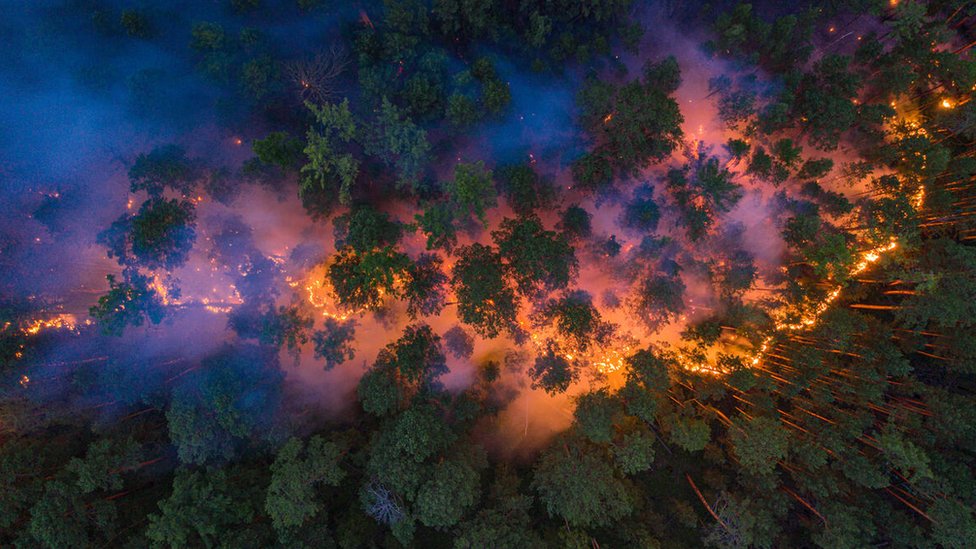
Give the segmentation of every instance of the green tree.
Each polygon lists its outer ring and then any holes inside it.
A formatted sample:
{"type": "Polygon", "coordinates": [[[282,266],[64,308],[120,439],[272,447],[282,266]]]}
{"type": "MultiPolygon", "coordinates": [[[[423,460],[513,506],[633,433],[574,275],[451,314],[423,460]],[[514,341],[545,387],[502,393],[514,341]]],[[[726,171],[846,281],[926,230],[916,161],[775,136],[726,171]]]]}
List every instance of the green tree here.
{"type": "Polygon", "coordinates": [[[649,328],[656,329],[661,323],[673,321],[684,307],[684,299],[685,285],[680,277],[663,274],[645,275],[638,283],[632,304],[635,314],[644,321],[649,328]]]}
{"type": "Polygon", "coordinates": [[[426,246],[428,250],[443,249],[449,253],[457,243],[457,231],[454,208],[447,202],[438,201],[430,203],[426,206],[422,214],[415,214],[415,220],[419,229],[427,235],[426,246]]]}
{"type": "Polygon", "coordinates": [[[184,547],[197,545],[210,547],[220,545],[222,540],[228,540],[228,532],[250,522],[256,514],[253,503],[235,493],[223,470],[212,471],[179,469],[174,477],[172,491],[168,498],[158,502],[159,513],[150,514],[146,534],[153,547],[184,547]]]}
{"type": "Polygon", "coordinates": [[[627,175],[635,175],[651,161],[660,161],[669,156],[680,141],[682,134],[680,126],[683,121],[678,105],[671,96],[680,84],[680,72],[677,62],[672,56],[660,62],[645,65],[642,74],[642,79],[629,82],[618,88],[608,84],[591,81],[582,91],[579,101],[582,111],[582,123],[592,136],[600,136],[601,142],[594,153],[608,160],[618,172],[627,175]]]}
{"type": "Polygon", "coordinates": [[[444,190],[457,210],[464,215],[474,215],[487,227],[486,211],[497,204],[496,191],[493,182],[493,172],[485,168],[484,162],[480,160],[474,163],[458,163],[455,167],[454,178],[444,184],[444,190]]]}
{"type": "Polygon", "coordinates": [[[262,163],[276,166],[283,170],[292,170],[300,167],[304,156],[304,146],[301,140],[292,136],[286,131],[271,132],[263,139],[258,139],[253,142],[252,148],[257,157],[262,163]]]}
{"type": "Polygon", "coordinates": [[[384,295],[398,296],[398,277],[402,276],[410,266],[410,259],[404,254],[387,246],[366,253],[358,254],[348,247],[342,249],[337,253],[334,261],[328,270],[327,275],[340,304],[347,309],[373,309],[380,305],[384,295]]]}
{"type": "Polygon", "coordinates": [[[654,232],[657,228],[660,217],[660,210],[653,198],[654,187],[650,185],[642,185],[635,190],[633,199],[626,204],[622,216],[622,224],[626,227],[637,230],[641,232],[654,232]]]}
{"type": "Polygon", "coordinates": [[[265,510],[272,521],[274,528],[280,532],[299,527],[318,514],[322,509],[322,503],[316,496],[316,487],[321,485],[336,486],[344,479],[345,473],[339,464],[342,456],[342,450],[338,445],[319,436],[312,436],[307,445],[300,439],[292,437],[279,450],[271,467],[271,479],[265,502],[265,510]]]}
{"type": "Polygon", "coordinates": [[[557,333],[571,344],[570,349],[577,351],[586,351],[593,342],[601,345],[608,342],[613,333],[614,325],[602,319],[601,315],[592,302],[592,296],[581,290],[566,293],[558,299],[549,299],[533,319],[538,326],[555,326],[557,333]]]}
{"type": "Polygon", "coordinates": [[[576,408],[574,412],[575,423],[581,434],[594,443],[608,443],[613,439],[615,420],[619,420],[617,416],[621,410],[619,401],[615,398],[605,389],[601,389],[584,393],[576,398],[576,408]]]}
{"type": "Polygon", "coordinates": [[[771,474],[779,461],[786,457],[789,446],[788,432],[781,426],[779,421],[763,416],[759,416],[747,421],[738,422],[730,432],[730,436],[738,461],[746,471],[758,476],[763,476],[771,474]]]}
{"type": "Polygon", "coordinates": [[[543,388],[548,394],[558,394],[566,391],[572,383],[578,379],[579,373],[572,363],[563,355],[559,353],[555,345],[549,341],[546,350],[539,355],[528,372],[533,381],[532,388],[543,388]]]}
{"type": "Polygon", "coordinates": [[[108,275],[109,292],[99,297],[97,304],[90,308],[89,313],[99,325],[104,334],[120,336],[128,325],[140,327],[147,321],[156,325],[165,318],[166,310],[162,298],[150,284],[147,277],[133,272],[122,282],[116,283],[114,275],[108,275]]]}
{"type": "Polygon", "coordinates": [[[325,370],[329,370],[355,357],[356,352],[353,345],[355,334],[356,322],[352,320],[341,321],[331,317],[326,317],[323,322],[323,329],[315,331],[312,335],[315,357],[325,360],[325,370]]]}
{"type": "Polygon", "coordinates": [[[861,84],[860,77],[848,71],[851,58],[835,55],[827,55],[815,64],[812,71],[804,76],[800,83],[796,103],[796,112],[804,129],[809,134],[812,144],[824,150],[835,150],[843,133],[855,126],[858,118],[858,107],[855,103],[861,84]]]}
{"type": "Polygon", "coordinates": [[[183,200],[156,198],[152,198],[142,204],[136,215],[124,215],[114,222],[111,227],[98,235],[98,242],[107,246],[109,257],[115,257],[124,265],[138,263],[150,269],[174,269],[184,265],[195,241],[196,235],[194,227],[195,215],[193,202],[183,200]]]}
{"type": "Polygon", "coordinates": [[[272,423],[266,411],[279,404],[282,375],[271,352],[249,345],[233,347],[228,345],[213,355],[201,361],[200,367],[184,376],[174,389],[166,414],[170,439],[176,447],[179,458],[184,464],[201,464],[231,458],[241,441],[251,438],[259,438],[267,433],[272,423]]]}
{"type": "Polygon", "coordinates": [[[144,189],[150,196],[158,197],[162,195],[164,189],[169,188],[183,195],[190,193],[195,185],[203,176],[203,171],[199,161],[188,157],[185,150],[177,145],[171,144],[158,147],[146,154],[139,154],[128,173],[130,184],[130,191],[134,193],[144,189]]]}
{"type": "Polygon", "coordinates": [[[518,215],[528,214],[537,209],[547,207],[552,203],[555,197],[555,190],[550,182],[542,177],[528,164],[520,164],[506,166],[499,169],[498,178],[501,189],[508,203],[518,215]]]}
{"type": "Polygon", "coordinates": [[[564,435],[542,453],[534,469],[532,484],[550,516],[564,519],[570,526],[584,528],[609,526],[633,512],[635,502],[630,486],[613,468],[598,447],[572,437],[564,435]]]}
{"type": "Polygon", "coordinates": [[[427,132],[399,110],[394,104],[384,97],[376,119],[369,129],[364,145],[366,152],[376,156],[396,171],[398,185],[411,188],[416,185],[429,159],[431,146],[427,139],[427,132]]]}
{"type": "Polygon", "coordinates": [[[352,190],[359,173],[359,162],[349,150],[348,145],[355,140],[359,130],[353,115],[349,109],[348,99],[344,99],[339,105],[327,103],[320,106],[306,102],[306,107],[312,112],[317,125],[310,128],[307,133],[307,142],[304,151],[308,161],[301,169],[300,192],[303,196],[311,194],[317,189],[338,194],[340,204],[349,204],[352,199],[352,190]]]}
{"type": "Polygon", "coordinates": [[[446,528],[456,525],[460,520],[464,512],[476,504],[480,495],[480,476],[475,464],[470,459],[456,458],[444,459],[434,466],[431,477],[419,487],[416,499],[416,515],[418,520],[427,526],[435,528],[446,528]]]}
{"type": "Polygon", "coordinates": [[[98,491],[119,490],[123,488],[122,474],[127,471],[138,467],[142,451],[140,445],[130,438],[119,440],[106,438],[92,442],[88,447],[84,458],[72,458],[64,469],[77,479],[76,484],[82,493],[90,493],[98,491]]]}
{"type": "Polygon", "coordinates": [[[591,215],[587,210],[578,205],[572,205],[562,212],[560,221],[557,228],[570,238],[587,238],[592,235],[591,215]]]}
{"type": "Polygon", "coordinates": [[[478,334],[489,339],[495,337],[504,329],[512,330],[515,326],[518,304],[514,290],[510,287],[505,278],[505,268],[499,255],[490,247],[475,243],[457,250],[458,259],[452,271],[451,284],[458,301],[458,315],[461,321],[472,326],[478,334]]]}
{"type": "Polygon", "coordinates": [[[348,245],[356,252],[360,254],[387,246],[396,246],[402,235],[402,226],[387,214],[379,211],[367,205],[355,207],[348,213],[334,219],[334,223],[337,249],[348,245]]]}
{"type": "Polygon", "coordinates": [[[406,280],[403,285],[403,296],[407,301],[407,313],[413,319],[423,316],[437,315],[443,309],[446,300],[445,291],[445,285],[449,279],[442,269],[443,261],[439,255],[423,253],[408,267],[406,280]]]}
{"type": "Polygon", "coordinates": [[[523,295],[532,296],[541,291],[550,291],[567,287],[578,270],[578,263],[575,256],[575,252],[565,235],[545,230],[539,218],[534,215],[515,219],[507,218],[500,223],[498,231],[492,231],[492,236],[498,247],[500,257],[505,260],[508,269],[514,279],[519,290],[523,295]]]}

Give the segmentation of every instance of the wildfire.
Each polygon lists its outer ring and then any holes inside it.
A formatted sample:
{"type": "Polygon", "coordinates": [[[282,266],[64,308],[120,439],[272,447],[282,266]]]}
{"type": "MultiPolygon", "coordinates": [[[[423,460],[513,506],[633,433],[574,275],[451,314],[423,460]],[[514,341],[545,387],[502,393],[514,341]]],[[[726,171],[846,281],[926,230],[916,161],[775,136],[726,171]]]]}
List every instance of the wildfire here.
{"type": "Polygon", "coordinates": [[[943,98],[941,102],[941,107],[945,109],[950,109],[954,108],[954,104],[950,99],[946,98],[943,98]]]}
{"type": "MultiPolygon", "coordinates": [[[[208,297],[203,297],[199,299],[180,299],[173,296],[167,286],[158,274],[154,275],[151,287],[159,297],[164,306],[174,306],[181,307],[196,304],[202,305],[206,311],[216,314],[226,314],[232,311],[235,305],[240,305],[243,301],[232,283],[229,288],[229,296],[225,299],[212,299],[208,297]]],[[[214,293],[218,292],[218,288],[211,288],[214,293]]]]}
{"type": "MultiPolygon", "coordinates": [[[[306,300],[312,307],[321,311],[322,316],[344,322],[353,316],[365,313],[366,309],[345,310],[339,307],[333,287],[325,275],[327,265],[320,265],[309,271],[304,280],[294,280],[289,277],[285,277],[290,287],[297,289],[301,288],[306,295],[306,300]]],[[[379,288],[378,292],[381,298],[385,296],[384,288],[379,288]]]]}
{"type": "MultiPolygon", "coordinates": [[[[51,329],[63,329],[72,331],[76,330],[78,325],[76,316],[71,314],[61,314],[49,319],[36,319],[26,326],[21,329],[27,335],[35,335],[44,330],[51,329]]],[[[86,320],[84,324],[90,324],[91,320],[86,320]]]]}
{"type": "Polygon", "coordinates": [[[603,123],[606,124],[610,122],[613,118],[613,113],[608,113],[603,119],[603,123]]]}

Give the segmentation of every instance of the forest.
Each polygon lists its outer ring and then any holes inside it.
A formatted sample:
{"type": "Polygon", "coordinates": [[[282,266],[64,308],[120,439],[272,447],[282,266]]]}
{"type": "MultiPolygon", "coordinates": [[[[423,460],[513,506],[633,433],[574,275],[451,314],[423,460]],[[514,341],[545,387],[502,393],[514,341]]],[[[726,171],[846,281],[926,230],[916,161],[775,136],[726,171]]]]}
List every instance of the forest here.
{"type": "Polygon", "coordinates": [[[682,1],[664,0],[39,0],[9,4],[0,24],[0,313],[0,547],[29,548],[818,548],[976,548],[976,2],[969,0],[682,1]]]}

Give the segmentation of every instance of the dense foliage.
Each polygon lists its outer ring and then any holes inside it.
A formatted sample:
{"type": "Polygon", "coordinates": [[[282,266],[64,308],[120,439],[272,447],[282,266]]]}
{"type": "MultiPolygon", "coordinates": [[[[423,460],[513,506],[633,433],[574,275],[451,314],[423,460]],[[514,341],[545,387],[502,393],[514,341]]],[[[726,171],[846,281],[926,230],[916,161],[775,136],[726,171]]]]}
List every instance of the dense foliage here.
{"type": "Polygon", "coordinates": [[[96,238],[118,268],[90,309],[92,325],[60,326],[47,318],[57,309],[35,298],[0,298],[0,546],[25,547],[972,547],[976,537],[976,264],[974,212],[976,63],[971,59],[976,11],[968,1],[856,1],[790,5],[670,6],[673,24],[708,33],[707,56],[726,71],[707,83],[726,135],[711,149],[683,131],[682,67],[677,58],[640,50],[645,7],[627,0],[384,1],[351,8],[310,0],[278,8],[259,0],[232,0],[210,19],[174,29],[165,8],[116,9],[108,2],[67,2],[57,12],[96,38],[136,49],[181,36],[180,52],[213,88],[221,131],[248,130],[254,155],[230,175],[177,145],[162,145],[128,160],[128,208],[96,238]],[[526,150],[514,162],[489,136],[513,131],[520,74],[576,82],[574,118],[583,142],[540,161],[526,150]],[[227,207],[248,194],[247,182],[298,199],[328,243],[269,254],[265,241],[235,217],[205,237],[197,228],[203,195],[227,207]],[[234,282],[234,300],[225,312],[227,330],[208,352],[177,348],[154,354],[154,331],[216,304],[181,296],[195,253],[234,282]],[[519,392],[563,403],[564,425],[527,455],[510,456],[492,436],[519,392]],[[281,358],[311,358],[329,377],[355,368],[355,384],[326,384],[328,405],[346,402],[341,414],[293,397],[302,382],[281,358]],[[327,51],[286,55],[277,25],[290,20],[327,25],[337,42],[327,51]],[[678,326],[667,345],[625,339],[623,329],[655,332],[678,326]],[[600,276],[629,289],[626,295],[588,291],[600,276]],[[748,243],[771,232],[773,266],[748,243]],[[482,353],[480,343],[494,338],[510,346],[508,353],[482,353]],[[765,191],[774,207],[750,210],[765,191]],[[368,314],[387,330],[363,330],[368,314]],[[301,262],[308,280],[281,265],[301,262]]]}

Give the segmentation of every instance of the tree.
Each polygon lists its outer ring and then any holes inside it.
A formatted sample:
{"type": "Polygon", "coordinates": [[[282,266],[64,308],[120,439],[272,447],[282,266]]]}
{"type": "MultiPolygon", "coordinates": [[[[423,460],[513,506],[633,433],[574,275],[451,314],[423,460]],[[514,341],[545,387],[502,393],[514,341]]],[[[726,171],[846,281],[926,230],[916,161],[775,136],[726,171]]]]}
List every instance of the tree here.
{"type": "Polygon", "coordinates": [[[477,106],[474,100],[466,95],[459,93],[454,93],[447,98],[446,117],[450,124],[458,128],[465,128],[475,123],[479,117],[477,106]]]}
{"type": "Polygon", "coordinates": [[[379,113],[370,127],[364,143],[367,153],[377,156],[396,171],[398,185],[410,188],[415,186],[428,161],[431,147],[427,139],[427,132],[406,116],[391,102],[387,98],[383,97],[379,113]]]}
{"type": "Polygon", "coordinates": [[[685,218],[690,238],[696,240],[702,237],[713,224],[713,215],[730,211],[743,196],[742,188],[732,180],[732,174],[726,168],[721,167],[717,158],[710,157],[694,166],[694,173],[688,165],[680,169],[672,169],[667,176],[668,188],[685,218]]]}
{"type": "Polygon", "coordinates": [[[498,230],[492,232],[492,236],[498,247],[500,257],[506,261],[506,266],[514,279],[519,290],[523,295],[532,296],[542,291],[549,291],[565,288],[578,271],[578,265],[574,250],[565,235],[545,230],[539,218],[533,215],[516,219],[506,218],[501,222],[498,230]]]}
{"type": "Polygon", "coordinates": [[[315,357],[325,360],[325,370],[329,370],[355,357],[355,350],[353,346],[356,324],[354,320],[341,321],[331,317],[326,317],[323,322],[323,328],[312,333],[315,357]]]}
{"type": "Polygon", "coordinates": [[[591,215],[587,210],[578,205],[571,205],[563,212],[557,228],[570,238],[587,238],[592,235],[591,215]]]}
{"type": "Polygon", "coordinates": [[[501,189],[508,203],[518,215],[530,214],[537,209],[549,206],[555,198],[555,190],[550,182],[544,179],[529,164],[508,165],[499,169],[498,178],[501,189]]]}
{"type": "Polygon", "coordinates": [[[598,191],[610,186],[613,180],[613,166],[608,156],[599,151],[585,153],[572,162],[573,181],[579,187],[588,191],[598,191]]]}
{"type": "Polygon", "coordinates": [[[417,520],[432,528],[447,528],[457,524],[465,511],[477,503],[480,495],[480,475],[470,459],[456,458],[448,458],[434,465],[431,477],[419,487],[415,503],[417,520]]]}
{"type": "Polygon", "coordinates": [[[337,486],[345,478],[345,473],[339,465],[342,455],[342,450],[338,445],[319,436],[313,436],[306,446],[301,439],[292,437],[279,450],[271,467],[271,479],[265,502],[265,509],[272,521],[274,528],[280,532],[299,527],[321,511],[322,505],[316,496],[315,488],[320,485],[337,486]]]}
{"type": "MultiPolygon", "coordinates": [[[[137,214],[129,219],[127,223],[131,230],[131,235],[126,239],[136,260],[149,269],[174,269],[183,265],[195,241],[196,235],[193,225],[195,218],[194,206],[192,202],[173,199],[152,198],[142,204],[137,214]]],[[[120,259],[125,257],[124,253],[119,255],[120,259]]]]}
{"type": "Polygon", "coordinates": [[[402,226],[396,221],[391,219],[389,215],[374,209],[366,204],[354,208],[348,213],[334,219],[334,223],[337,249],[348,245],[356,252],[360,254],[387,246],[396,246],[402,235],[402,226]]]}
{"type": "Polygon", "coordinates": [[[726,149],[734,160],[737,163],[749,153],[750,147],[749,143],[740,139],[729,139],[725,146],[726,149]]]}
{"type": "Polygon", "coordinates": [[[558,394],[566,391],[572,383],[578,379],[578,371],[563,354],[558,354],[556,346],[552,342],[548,342],[546,350],[536,358],[535,362],[528,372],[533,381],[532,388],[543,388],[548,394],[558,394]]]}
{"type": "Polygon", "coordinates": [[[653,463],[655,455],[654,446],[657,440],[654,434],[647,428],[642,425],[624,434],[621,441],[613,446],[614,459],[621,471],[626,474],[635,474],[650,469],[653,463]]]}
{"type": "Polygon", "coordinates": [[[339,303],[347,309],[373,309],[380,305],[384,295],[398,296],[397,279],[409,268],[410,260],[405,254],[395,251],[390,245],[370,252],[358,254],[348,247],[342,249],[337,254],[327,273],[330,282],[335,291],[339,303]]]}
{"type": "Polygon", "coordinates": [[[384,360],[385,366],[395,369],[408,383],[429,383],[447,372],[446,360],[441,347],[440,338],[427,324],[407,325],[402,336],[395,342],[386,348],[387,354],[380,357],[384,360]]]}
{"type": "Polygon", "coordinates": [[[227,532],[250,522],[256,513],[254,507],[248,500],[237,495],[228,481],[225,471],[221,470],[208,471],[200,470],[193,471],[180,468],[174,477],[172,492],[168,498],[158,503],[159,513],[150,515],[146,535],[155,547],[183,547],[195,545],[212,546],[218,545],[220,539],[227,539],[227,532]]]}
{"type": "Polygon", "coordinates": [[[654,187],[650,185],[640,185],[634,192],[634,196],[632,200],[626,204],[622,217],[622,222],[623,226],[643,232],[654,232],[657,228],[660,217],[660,211],[653,198],[654,187]]]}
{"type": "Polygon", "coordinates": [[[843,133],[855,126],[858,116],[858,107],[854,101],[857,97],[862,82],[858,76],[848,71],[850,58],[837,55],[827,55],[815,64],[812,71],[804,76],[800,83],[796,101],[796,112],[804,130],[808,132],[812,143],[823,150],[832,150],[836,148],[843,133]]]}
{"type": "Polygon", "coordinates": [[[422,214],[415,214],[415,220],[420,230],[427,235],[426,249],[431,250],[439,248],[449,252],[457,243],[457,229],[455,223],[455,215],[453,206],[445,201],[428,203],[422,214]]]}
{"type": "Polygon", "coordinates": [[[533,497],[519,493],[519,477],[502,465],[495,475],[495,480],[489,492],[488,500],[473,518],[462,522],[459,533],[454,542],[455,549],[475,549],[486,548],[499,549],[509,547],[536,547],[544,544],[533,528],[533,522],[530,513],[533,497]]]}
{"type": "Polygon", "coordinates": [[[301,346],[308,342],[308,333],[314,322],[312,317],[299,305],[280,306],[276,309],[271,305],[257,304],[259,305],[244,304],[234,309],[228,316],[228,326],[232,329],[243,339],[255,339],[261,344],[279,348],[284,346],[296,356],[299,352],[301,346]]]}
{"type": "Polygon", "coordinates": [[[188,157],[184,148],[174,144],[157,147],[147,154],[140,154],[136,159],[128,174],[130,182],[130,191],[134,193],[144,190],[152,197],[160,197],[165,189],[169,188],[183,195],[190,193],[195,185],[203,176],[203,171],[199,161],[188,157]]]}
{"type": "Polygon", "coordinates": [[[943,547],[950,548],[963,548],[970,544],[976,532],[976,519],[971,505],[967,505],[957,500],[938,498],[929,508],[927,514],[933,518],[933,541],[943,547]]]}
{"type": "Polygon", "coordinates": [[[184,464],[201,464],[228,459],[233,456],[240,441],[265,434],[271,425],[271,417],[267,413],[278,404],[283,375],[277,367],[274,353],[250,345],[228,346],[202,361],[199,368],[187,374],[173,390],[173,395],[166,413],[170,439],[176,447],[179,458],[184,464]]]}
{"type": "Polygon", "coordinates": [[[445,284],[448,278],[441,268],[443,261],[440,256],[436,254],[422,253],[407,269],[407,276],[402,289],[402,295],[407,301],[407,313],[413,319],[423,316],[430,316],[438,314],[445,305],[445,284]]]}
{"type": "Polygon", "coordinates": [[[307,135],[307,143],[304,152],[309,161],[301,168],[300,192],[303,196],[312,194],[318,189],[338,194],[340,204],[349,204],[352,199],[352,190],[359,173],[359,162],[348,149],[348,145],[356,138],[358,130],[357,124],[349,108],[348,98],[339,104],[326,103],[320,106],[306,102],[306,106],[312,113],[318,126],[309,128],[307,135]]]}
{"type": "Polygon", "coordinates": [[[379,416],[389,415],[396,411],[413,396],[419,392],[427,394],[438,391],[438,378],[447,372],[446,358],[441,347],[440,338],[426,323],[406,326],[403,335],[380,351],[372,367],[360,380],[357,391],[361,404],[366,412],[379,416]]]}
{"type": "Polygon", "coordinates": [[[147,321],[155,325],[161,322],[166,313],[162,298],[150,284],[148,278],[135,272],[130,272],[123,282],[117,283],[114,275],[107,275],[110,289],[108,293],[99,297],[97,304],[90,308],[89,313],[101,327],[102,332],[108,335],[121,336],[126,326],[140,327],[147,321]]]}
{"type": "Polygon", "coordinates": [[[714,27],[717,39],[708,43],[710,49],[743,58],[748,62],[755,63],[774,73],[785,72],[808,59],[813,50],[810,40],[813,29],[814,18],[811,13],[803,14],[802,18],[790,15],[777,18],[772,24],[760,15],[753,12],[751,3],[739,3],[734,9],[719,14],[715,20],[714,27]]]}
{"type": "Polygon", "coordinates": [[[445,345],[452,355],[459,359],[466,359],[470,358],[474,350],[474,338],[460,326],[454,326],[446,332],[443,337],[445,345]]]}
{"type": "Polygon", "coordinates": [[[283,170],[293,170],[300,166],[304,155],[304,146],[301,140],[292,136],[286,131],[271,132],[263,139],[258,139],[253,142],[252,148],[257,157],[262,163],[275,166],[283,170]]]}
{"type": "Polygon", "coordinates": [[[684,307],[684,297],[685,285],[679,276],[656,275],[646,275],[638,282],[636,292],[632,304],[634,311],[645,323],[651,329],[655,329],[662,323],[672,321],[684,307]]]}
{"type": "Polygon", "coordinates": [[[532,484],[550,516],[564,519],[570,526],[583,528],[607,527],[631,513],[634,508],[634,501],[629,484],[616,473],[597,446],[563,434],[558,441],[543,452],[534,468],[532,484]]]}
{"type": "Polygon", "coordinates": [[[458,259],[452,271],[451,284],[458,301],[458,315],[461,321],[472,326],[479,335],[488,338],[496,337],[502,329],[512,329],[516,324],[516,317],[518,309],[515,292],[505,280],[505,270],[500,257],[492,248],[476,243],[458,250],[458,259]]]}
{"type": "Polygon", "coordinates": [[[628,368],[626,374],[626,382],[620,393],[628,413],[648,423],[656,422],[659,402],[664,399],[667,391],[671,384],[668,371],[674,362],[667,356],[662,356],[648,349],[642,349],[625,359],[628,368]]]}
{"type": "Polygon", "coordinates": [[[568,348],[576,351],[585,352],[593,342],[601,345],[607,343],[612,335],[615,325],[603,320],[599,312],[592,303],[592,296],[584,291],[578,290],[566,293],[558,299],[550,299],[535,316],[534,320],[537,325],[542,326],[554,325],[558,334],[569,342],[568,348]]]}
{"type": "Polygon", "coordinates": [[[86,494],[98,491],[119,490],[123,488],[122,474],[138,467],[142,451],[140,445],[130,438],[118,440],[106,438],[92,442],[88,447],[84,458],[72,458],[64,469],[76,479],[75,484],[82,493],[86,494]]]}
{"type": "Polygon", "coordinates": [[[598,444],[608,443],[613,439],[615,420],[620,419],[616,417],[620,410],[620,403],[605,388],[585,393],[576,398],[576,408],[574,412],[575,423],[581,434],[591,441],[598,444]]]}
{"type": "Polygon", "coordinates": [[[758,476],[763,476],[771,474],[779,461],[786,456],[789,445],[788,434],[777,420],[761,416],[747,421],[739,422],[730,432],[730,436],[738,461],[746,471],[758,476]]]}
{"type": "Polygon", "coordinates": [[[681,125],[683,118],[677,104],[671,95],[680,85],[680,72],[677,62],[672,56],[660,62],[645,65],[641,80],[634,80],[618,88],[591,80],[583,90],[578,101],[581,107],[583,124],[592,136],[599,136],[600,141],[594,153],[610,162],[614,169],[625,175],[635,175],[650,162],[663,160],[674,150],[682,136],[681,125]]]}
{"type": "Polygon", "coordinates": [[[454,205],[456,210],[465,215],[474,215],[487,227],[486,211],[497,204],[496,193],[492,180],[493,172],[485,168],[484,162],[480,160],[474,163],[458,163],[455,167],[454,178],[444,184],[444,190],[454,205]]]}
{"type": "Polygon", "coordinates": [[[117,510],[111,502],[95,500],[89,504],[81,497],[76,488],[61,480],[53,480],[44,486],[43,491],[30,510],[30,518],[26,529],[31,541],[46,547],[61,549],[90,546],[105,539],[110,539],[116,530],[117,510]]]}
{"type": "Polygon", "coordinates": [[[711,440],[711,430],[708,424],[704,421],[698,418],[687,418],[679,417],[672,422],[670,436],[673,443],[689,452],[697,452],[703,450],[711,440]]]}

